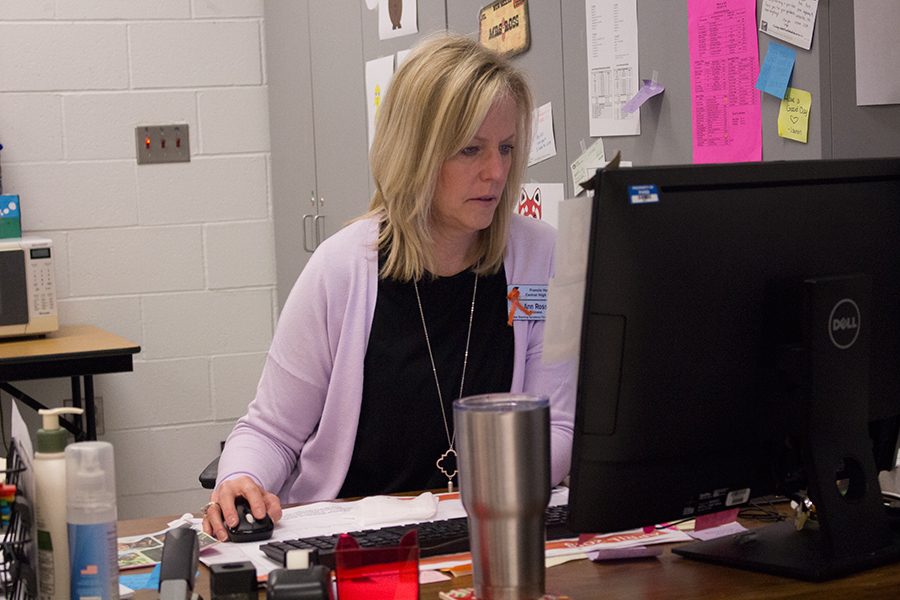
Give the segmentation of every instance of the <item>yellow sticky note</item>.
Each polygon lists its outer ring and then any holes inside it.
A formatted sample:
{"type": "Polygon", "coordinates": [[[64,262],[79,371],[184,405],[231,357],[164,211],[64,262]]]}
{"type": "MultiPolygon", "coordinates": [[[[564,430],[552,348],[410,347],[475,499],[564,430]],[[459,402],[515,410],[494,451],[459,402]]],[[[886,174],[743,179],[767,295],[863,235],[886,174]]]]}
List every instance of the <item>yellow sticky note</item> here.
{"type": "Polygon", "coordinates": [[[778,119],[778,135],[785,138],[807,143],[808,131],[808,121],[811,104],[811,92],[789,87],[785,98],[781,101],[778,119]]]}

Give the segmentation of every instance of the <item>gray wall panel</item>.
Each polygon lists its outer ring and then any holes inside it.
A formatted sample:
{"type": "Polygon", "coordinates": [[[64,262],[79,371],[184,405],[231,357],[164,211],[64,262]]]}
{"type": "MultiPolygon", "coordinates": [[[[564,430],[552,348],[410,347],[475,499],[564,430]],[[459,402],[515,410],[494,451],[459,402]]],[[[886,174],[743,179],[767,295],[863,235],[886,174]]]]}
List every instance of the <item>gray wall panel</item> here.
{"type": "Polygon", "coordinates": [[[418,33],[385,40],[379,40],[378,21],[378,9],[366,10],[364,0],[359,0],[363,6],[362,19],[363,51],[365,59],[369,60],[407,49],[414,45],[419,39],[432,33],[446,30],[446,19],[445,0],[418,0],[417,13],[418,33]]]}
{"type": "MultiPolygon", "coordinates": [[[[624,160],[631,160],[636,165],[682,163],[691,162],[691,118],[686,3],[660,0],[638,2],[639,62],[639,75],[641,79],[649,79],[655,69],[666,90],[662,95],[650,99],[641,109],[641,136],[609,136],[603,138],[606,155],[609,159],[620,149],[624,160]]],[[[595,139],[589,137],[586,20],[584,2],[564,2],[564,34],[567,112],[568,160],[573,161],[581,153],[580,140],[584,139],[587,146],[595,139]]]]}
{"type": "MultiPolygon", "coordinates": [[[[426,34],[447,29],[476,37],[478,12],[488,0],[418,0],[418,34],[384,41],[378,39],[377,11],[367,11],[364,0],[301,1],[302,13],[290,7],[295,0],[266,1],[266,34],[272,138],[273,192],[280,299],[284,297],[300,262],[294,259],[298,242],[295,221],[308,203],[309,190],[315,189],[326,198],[327,234],[366,208],[373,186],[369,175],[364,87],[365,61],[408,48],[426,34]],[[298,138],[310,141],[315,133],[315,147],[299,148],[293,142],[298,138]],[[303,80],[310,81],[311,90],[304,89],[303,80]]],[[[791,85],[812,92],[809,139],[805,145],[777,137],[778,99],[762,96],[763,160],[781,160],[900,155],[900,105],[856,107],[852,0],[820,0],[811,51],[796,48],[797,58],[791,85]]],[[[531,49],[512,60],[528,74],[538,106],[552,101],[557,156],[527,170],[527,181],[565,182],[567,194],[574,194],[568,166],[581,152],[581,141],[589,146],[588,93],[585,6],[583,0],[530,0],[531,49]]],[[[619,150],[636,165],[692,163],[690,77],[686,0],[638,0],[639,76],[647,79],[655,69],[667,91],[647,102],[641,109],[641,135],[604,137],[607,158],[619,150]]],[[[764,58],[771,37],[759,34],[760,59],[764,58]]]]}
{"type": "Polygon", "coordinates": [[[839,0],[830,3],[830,22],[831,35],[830,58],[833,120],[831,125],[832,131],[833,157],[840,158],[891,156],[900,156],[900,105],[866,106],[856,106],[856,95],[853,6],[850,0],[839,0]]]}
{"type": "Polygon", "coordinates": [[[773,41],[792,48],[796,53],[796,61],[789,86],[811,92],[812,96],[809,119],[808,142],[805,144],[779,137],[777,130],[777,121],[780,104],[778,99],[768,94],[762,94],[763,160],[790,160],[813,159],[828,157],[823,152],[825,148],[822,124],[828,122],[830,103],[822,88],[820,57],[823,51],[829,47],[828,32],[827,2],[820,2],[813,37],[811,49],[807,50],[793,46],[764,34],[759,34],[759,54],[761,67],[765,58],[769,43],[773,41]]]}
{"type": "MultiPolygon", "coordinates": [[[[564,182],[567,170],[565,149],[566,145],[565,84],[562,64],[564,64],[563,45],[560,34],[562,26],[559,0],[543,0],[529,3],[530,22],[532,29],[530,50],[512,58],[515,65],[525,72],[533,92],[535,108],[550,102],[553,110],[554,131],[557,155],[534,165],[527,170],[524,180],[534,182],[564,182]]],[[[453,32],[469,34],[477,39],[479,10],[488,3],[483,0],[454,0],[448,2],[448,28],[453,32]]]]}

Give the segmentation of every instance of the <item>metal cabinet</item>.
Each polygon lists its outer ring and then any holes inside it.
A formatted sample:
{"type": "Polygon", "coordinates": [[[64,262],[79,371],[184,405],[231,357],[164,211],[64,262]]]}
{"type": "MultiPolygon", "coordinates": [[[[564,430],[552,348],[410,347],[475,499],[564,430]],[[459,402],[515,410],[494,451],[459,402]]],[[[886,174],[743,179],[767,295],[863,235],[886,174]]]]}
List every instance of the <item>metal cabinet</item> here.
{"type": "Polygon", "coordinates": [[[271,139],[271,174],[278,299],[280,308],[315,247],[351,219],[366,210],[370,194],[364,90],[364,66],[361,24],[365,3],[358,0],[276,0],[265,4],[266,65],[271,139]]]}

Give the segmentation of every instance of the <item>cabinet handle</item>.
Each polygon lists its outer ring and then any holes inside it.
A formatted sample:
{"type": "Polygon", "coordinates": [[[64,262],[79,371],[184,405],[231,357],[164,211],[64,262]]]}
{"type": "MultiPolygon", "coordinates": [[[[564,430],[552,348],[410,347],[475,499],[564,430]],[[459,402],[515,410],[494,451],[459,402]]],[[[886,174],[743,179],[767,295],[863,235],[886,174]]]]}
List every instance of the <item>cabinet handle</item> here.
{"type": "MultiPolygon", "coordinates": [[[[304,214],[302,219],[303,225],[303,247],[305,251],[312,253],[315,249],[315,245],[310,249],[309,242],[309,230],[308,223],[312,222],[314,228],[315,228],[315,220],[316,216],[311,214],[304,214]]],[[[313,228],[313,235],[316,236],[316,232],[313,228]]]]}
{"type": "Polygon", "coordinates": [[[324,230],[320,227],[320,223],[324,224],[325,215],[316,214],[313,220],[315,231],[316,248],[321,244],[322,240],[324,236],[324,230]]]}

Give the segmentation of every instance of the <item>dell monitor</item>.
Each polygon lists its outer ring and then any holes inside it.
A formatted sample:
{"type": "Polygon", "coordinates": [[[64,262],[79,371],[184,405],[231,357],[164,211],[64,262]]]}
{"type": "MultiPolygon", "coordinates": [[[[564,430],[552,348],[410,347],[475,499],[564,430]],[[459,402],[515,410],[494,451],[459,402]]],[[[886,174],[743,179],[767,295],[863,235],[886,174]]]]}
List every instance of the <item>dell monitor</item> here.
{"type": "Polygon", "coordinates": [[[819,517],[816,526],[797,531],[790,522],[757,528],[752,533],[681,546],[674,551],[688,557],[810,580],[823,580],[900,559],[900,535],[888,525],[876,474],[895,465],[900,407],[900,158],[649,167],[602,171],[595,178],[580,358],[568,526],[578,532],[614,531],[725,510],[764,495],[807,491],[819,517]]]}

